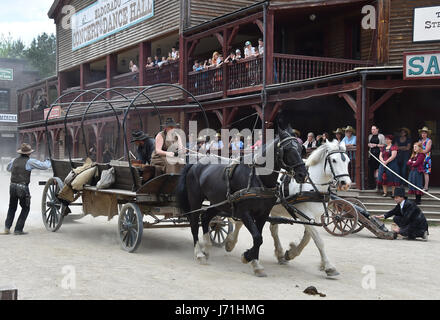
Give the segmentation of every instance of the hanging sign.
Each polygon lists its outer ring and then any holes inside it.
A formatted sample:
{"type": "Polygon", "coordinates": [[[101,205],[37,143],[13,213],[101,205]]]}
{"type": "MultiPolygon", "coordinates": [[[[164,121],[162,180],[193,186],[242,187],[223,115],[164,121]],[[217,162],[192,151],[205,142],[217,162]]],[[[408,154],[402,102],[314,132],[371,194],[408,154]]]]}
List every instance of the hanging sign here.
{"type": "Polygon", "coordinates": [[[440,78],[440,51],[429,51],[427,52],[414,52],[404,53],[404,79],[413,79],[440,78]]]}
{"type": "Polygon", "coordinates": [[[413,31],[413,42],[438,41],[440,41],[440,6],[435,6],[431,7],[423,7],[414,9],[413,31]]]}
{"type": "Polygon", "coordinates": [[[99,0],[93,4],[74,14],[71,19],[72,33],[72,50],[74,51],[98,41],[120,31],[128,28],[154,16],[154,0],[99,0]]]}

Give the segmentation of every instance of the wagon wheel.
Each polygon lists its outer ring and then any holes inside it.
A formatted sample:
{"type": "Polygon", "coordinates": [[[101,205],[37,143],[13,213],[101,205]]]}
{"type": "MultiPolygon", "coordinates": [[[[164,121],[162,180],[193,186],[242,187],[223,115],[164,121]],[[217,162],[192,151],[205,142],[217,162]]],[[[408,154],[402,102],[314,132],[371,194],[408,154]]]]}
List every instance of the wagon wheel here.
{"type": "MultiPolygon", "coordinates": [[[[343,198],[346,200],[350,202],[363,209],[367,212],[368,211],[364,204],[358,199],[356,198],[343,198]]],[[[357,228],[351,233],[353,234],[357,233],[364,229],[365,227],[359,219],[358,220],[357,228]]],[[[358,214],[360,214],[359,211],[358,214]]]]}
{"type": "Polygon", "coordinates": [[[210,223],[210,230],[209,232],[211,241],[212,241],[213,246],[218,247],[223,247],[225,243],[226,239],[226,238],[229,234],[233,232],[234,226],[233,228],[233,224],[228,218],[224,217],[220,217],[216,216],[210,223]]]}
{"type": "Polygon", "coordinates": [[[62,224],[65,214],[67,207],[59,200],[57,196],[64,186],[63,182],[58,177],[51,177],[47,182],[43,191],[42,200],[42,214],[43,222],[45,226],[48,231],[54,232],[58,231],[62,224]]]}
{"type": "Polygon", "coordinates": [[[328,205],[328,216],[323,215],[321,218],[321,221],[326,231],[335,236],[343,237],[353,232],[353,230],[357,227],[358,221],[358,214],[354,206],[350,202],[343,200],[331,200],[328,205]]]}
{"type": "Polygon", "coordinates": [[[135,252],[138,248],[141,242],[143,233],[143,215],[140,209],[136,204],[132,203],[127,203],[121,208],[118,221],[118,233],[120,242],[123,250],[131,253],[135,252]]]}

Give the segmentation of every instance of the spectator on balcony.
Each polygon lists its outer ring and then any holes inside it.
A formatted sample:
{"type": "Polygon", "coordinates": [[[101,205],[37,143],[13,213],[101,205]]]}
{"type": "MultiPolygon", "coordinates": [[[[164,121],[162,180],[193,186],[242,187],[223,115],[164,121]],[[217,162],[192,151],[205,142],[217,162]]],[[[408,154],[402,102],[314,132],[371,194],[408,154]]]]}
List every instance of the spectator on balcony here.
{"type": "Polygon", "coordinates": [[[172,59],[173,60],[179,60],[180,56],[179,55],[179,51],[176,50],[176,47],[172,47],[172,53],[171,51],[172,59]]]}
{"type": "Polygon", "coordinates": [[[238,60],[236,61],[243,59],[241,52],[240,48],[239,50],[238,48],[235,53],[235,60],[238,60]]]}
{"type": "Polygon", "coordinates": [[[243,150],[244,146],[244,144],[242,140],[241,142],[240,135],[237,134],[232,140],[231,143],[231,147],[232,151],[236,151],[243,150]]]}
{"type": "Polygon", "coordinates": [[[38,103],[34,108],[35,111],[44,111],[44,109],[48,107],[48,103],[47,99],[46,94],[42,94],[39,96],[38,103]]]}
{"type": "Polygon", "coordinates": [[[193,67],[193,71],[195,72],[202,71],[204,69],[203,66],[201,66],[198,60],[195,60],[193,67]]]}
{"type": "Polygon", "coordinates": [[[386,197],[388,192],[388,187],[391,186],[394,193],[395,187],[400,185],[400,179],[393,173],[389,170],[390,169],[397,173],[398,170],[396,158],[398,149],[392,142],[394,137],[391,135],[387,135],[385,138],[386,145],[382,148],[380,153],[379,158],[382,163],[379,168],[378,179],[378,186],[382,185],[383,189],[383,197],[386,197]],[[386,165],[389,169],[388,169],[383,166],[386,165]]]}
{"type": "Polygon", "coordinates": [[[351,147],[356,146],[356,142],[355,129],[350,126],[346,126],[348,127],[343,129],[345,132],[345,136],[342,142],[345,143],[346,147],[351,147]]]}
{"type": "Polygon", "coordinates": [[[154,57],[154,61],[153,61],[155,66],[159,66],[158,65],[160,61],[157,55],[154,57]]]}
{"type": "Polygon", "coordinates": [[[220,54],[217,60],[217,66],[219,66],[223,64],[224,63],[224,59],[222,54],[220,54]]]}
{"type": "Polygon", "coordinates": [[[326,132],[325,131],[322,135],[318,136],[316,140],[317,140],[317,145],[316,145],[317,147],[322,146],[320,145],[327,143],[325,142],[329,141],[329,134],[326,132]]]}
{"type": "Polygon", "coordinates": [[[263,143],[263,135],[261,131],[258,134],[258,138],[254,145],[250,148],[253,150],[258,150],[262,147],[263,143]]]}
{"type": "Polygon", "coordinates": [[[212,59],[207,59],[209,60],[205,60],[203,67],[205,71],[206,70],[209,69],[212,63],[212,59]]]}
{"type": "Polygon", "coordinates": [[[315,134],[313,132],[309,132],[308,135],[306,142],[305,141],[303,145],[307,150],[308,152],[317,147],[317,143],[315,139],[315,134]]]}
{"type": "Polygon", "coordinates": [[[406,179],[407,177],[407,163],[411,155],[411,146],[412,142],[410,138],[409,137],[411,133],[409,129],[404,127],[399,130],[400,132],[400,137],[396,139],[396,144],[398,148],[397,160],[399,171],[396,173],[399,173],[402,177],[406,179]]]}
{"type": "Polygon", "coordinates": [[[337,130],[332,132],[335,134],[335,139],[340,143],[341,143],[343,138],[344,134],[343,130],[341,128],[337,128],[337,130]]]}
{"type": "Polygon", "coordinates": [[[258,40],[259,45],[258,48],[258,54],[256,55],[263,55],[264,53],[264,43],[262,39],[260,37],[258,40]]]}
{"type": "Polygon", "coordinates": [[[213,54],[211,61],[211,67],[214,68],[218,66],[219,62],[219,56],[220,56],[218,52],[216,50],[213,54]]]}
{"type": "Polygon", "coordinates": [[[130,71],[134,73],[139,72],[139,70],[137,66],[136,67],[136,63],[135,65],[132,59],[129,64],[129,67],[130,71]]]}
{"type": "Polygon", "coordinates": [[[249,58],[253,57],[257,55],[255,48],[256,47],[253,47],[251,42],[250,41],[246,41],[244,50],[245,58],[249,58]]]}
{"type": "Polygon", "coordinates": [[[229,56],[225,58],[227,59],[224,60],[224,63],[235,63],[236,61],[236,56],[234,52],[231,52],[229,56]]]}
{"type": "Polygon", "coordinates": [[[147,60],[146,68],[150,68],[155,66],[155,64],[152,58],[150,57],[148,57],[147,60]]]}
{"type": "Polygon", "coordinates": [[[167,58],[164,56],[163,56],[161,61],[158,63],[158,67],[160,68],[164,65],[168,63],[167,58]]]}
{"type": "Polygon", "coordinates": [[[295,129],[293,129],[293,131],[296,136],[298,142],[299,142],[302,146],[304,142],[303,141],[301,138],[301,132],[299,130],[295,129]]]}

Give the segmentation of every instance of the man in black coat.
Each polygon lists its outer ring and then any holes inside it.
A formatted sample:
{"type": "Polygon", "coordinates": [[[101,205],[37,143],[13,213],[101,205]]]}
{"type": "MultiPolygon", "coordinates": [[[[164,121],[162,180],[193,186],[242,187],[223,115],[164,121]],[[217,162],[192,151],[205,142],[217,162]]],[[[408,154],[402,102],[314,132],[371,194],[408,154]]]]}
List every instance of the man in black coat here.
{"type": "Polygon", "coordinates": [[[428,234],[428,225],[424,214],[416,204],[405,196],[405,190],[402,188],[396,188],[394,194],[394,199],[397,204],[395,208],[390,211],[386,214],[378,217],[384,219],[394,216],[393,220],[397,226],[393,230],[396,234],[399,234],[412,240],[418,237],[420,237],[427,240],[428,234]]]}
{"type": "Polygon", "coordinates": [[[134,131],[132,134],[132,140],[131,142],[136,144],[137,146],[137,160],[139,160],[144,164],[150,164],[151,162],[151,158],[152,154],[155,149],[155,140],[151,137],[150,137],[142,131],[134,131]]]}

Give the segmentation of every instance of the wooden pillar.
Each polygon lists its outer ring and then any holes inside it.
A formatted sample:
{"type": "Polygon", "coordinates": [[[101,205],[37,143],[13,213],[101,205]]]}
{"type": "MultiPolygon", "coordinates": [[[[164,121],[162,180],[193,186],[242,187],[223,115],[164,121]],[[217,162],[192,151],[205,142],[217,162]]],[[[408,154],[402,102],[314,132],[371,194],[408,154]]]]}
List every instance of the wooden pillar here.
{"type": "Polygon", "coordinates": [[[266,37],[265,50],[264,54],[266,55],[266,84],[268,85],[273,84],[274,68],[274,11],[268,9],[266,20],[266,37]]]}
{"type": "Polygon", "coordinates": [[[90,64],[86,63],[80,65],[80,87],[83,91],[86,87],[86,86],[90,81],[90,64]]]}
{"type": "MultiPolygon", "coordinates": [[[[222,64],[223,80],[223,97],[225,98],[227,97],[228,85],[229,81],[228,68],[228,64],[224,63],[222,64]]],[[[228,29],[224,29],[223,31],[223,35],[222,52],[225,60],[228,55],[228,38],[229,36],[228,29]]]]}
{"type": "Polygon", "coordinates": [[[63,72],[59,72],[58,75],[58,96],[61,96],[63,92],[67,87],[67,83],[66,74],[63,72]]]}
{"type": "Polygon", "coordinates": [[[146,66],[147,58],[152,55],[151,54],[151,42],[143,42],[139,44],[139,86],[144,86],[146,83],[146,77],[147,75],[146,70],[146,66]]]}
{"type": "MultiPolygon", "coordinates": [[[[115,54],[111,54],[106,56],[106,88],[108,89],[112,87],[112,79],[117,72],[117,55],[115,54]]],[[[111,99],[111,92],[107,92],[107,99],[111,99]]]]}
{"type": "Polygon", "coordinates": [[[377,13],[378,17],[377,24],[377,65],[384,65],[388,63],[389,57],[389,33],[390,11],[390,0],[378,0],[377,5],[377,13]]]}
{"type": "Polygon", "coordinates": [[[188,54],[187,49],[188,51],[187,43],[186,39],[183,36],[183,34],[179,34],[179,52],[180,56],[179,63],[179,84],[183,86],[183,88],[187,89],[187,76],[188,58],[188,54]]]}
{"type": "Polygon", "coordinates": [[[364,145],[364,140],[363,142],[361,138],[362,126],[362,88],[359,88],[356,92],[356,110],[355,114],[356,124],[357,135],[360,139],[357,139],[356,150],[356,159],[354,164],[355,168],[355,172],[356,188],[361,190],[361,173],[362,167],[361,156],[362,152],[361,151],[364,145]]]}

